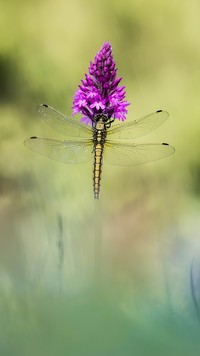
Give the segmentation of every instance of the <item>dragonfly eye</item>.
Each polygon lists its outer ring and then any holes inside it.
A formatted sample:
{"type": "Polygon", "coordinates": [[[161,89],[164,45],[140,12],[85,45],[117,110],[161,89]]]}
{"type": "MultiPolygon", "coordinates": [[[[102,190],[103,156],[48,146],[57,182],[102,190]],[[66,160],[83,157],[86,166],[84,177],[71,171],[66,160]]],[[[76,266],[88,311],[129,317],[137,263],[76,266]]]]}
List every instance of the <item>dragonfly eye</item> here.
{"type": "Polygon", "coordinates": [[[102,115],[102,118],[105,123],[107,123],[109,119],[108,116],[104,115],[102,115]]]}
{"type": "Polygon", "coordinates": [[[101,116],[100,115],[96,115],[94,118],[94,120],[97,124],[100,120],[101,116]]]}

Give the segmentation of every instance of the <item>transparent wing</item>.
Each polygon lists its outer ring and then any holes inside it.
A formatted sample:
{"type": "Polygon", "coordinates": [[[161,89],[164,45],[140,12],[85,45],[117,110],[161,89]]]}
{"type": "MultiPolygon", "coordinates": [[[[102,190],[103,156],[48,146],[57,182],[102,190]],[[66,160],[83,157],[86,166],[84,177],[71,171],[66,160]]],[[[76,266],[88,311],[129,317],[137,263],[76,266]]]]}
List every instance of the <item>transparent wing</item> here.
{"type": "Polygon", "coordinates": [[[83,124],[82,124],[74,119],[69,118],[57,111],[53,108],[45,104],[41,104],[38,108],[39,113],[47,124],[48,124],[54,129],[62,134],[67,135],[65,136],[84,138],[92,138],[92,134],[93,132],[91,127],[87,125],[83,124]]]}
{"type": "Polygon", "coordinates": [[[93,150],[93,144],[92,140],[82,141],[84,140],[74,141],[63,141],[46,138],[41,138],[33,137],[24,141],[25,146],[33,151],[50,158],[64,163],[85,163],[91,160],[93,156],[92,154],[93,150]]]}
{"type": "Polygon", "coordinates": [[[170,155],[174,153],[175,151],[174,147],[165,143],[155,144],[157,143],[149,144],[128,144],[115,142],[111,142],[107,141],[105,145],[104,152],[104,157],[106,162],[110,164],[117,165],[138,165],[146,163],[152,161],[161,159],[170,155]]]}
{"type": "Polygon", "coordinates": [[[158,127],[167,119],[169,115],[167,111],[165,111],[159,110],[155,112],[137,120],[129,122],[116,125],[107,130],[107,137],[110,139],[125,139],[132,138],[132,139],[143,136],[149,133],[158,127]]]}

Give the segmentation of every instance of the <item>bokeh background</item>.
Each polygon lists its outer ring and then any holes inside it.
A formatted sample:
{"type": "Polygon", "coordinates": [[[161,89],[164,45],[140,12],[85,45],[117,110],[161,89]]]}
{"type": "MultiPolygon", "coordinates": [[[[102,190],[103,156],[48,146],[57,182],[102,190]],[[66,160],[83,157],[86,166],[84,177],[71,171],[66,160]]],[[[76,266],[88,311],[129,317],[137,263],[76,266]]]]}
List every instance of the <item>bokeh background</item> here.
{"type": "Polygon", "coordinates": [[[200,227],[199,222],[200,206],[199,202],[200,192],[200,107],[199,103],[200,81],[200,24],[199,20],[200,4],[198,0],[171,1],[107,0],[98,1],[84,0],[45,0],[10,0],[1,2],[0,19],[0,331],[0,355],[28,356],[37,355],[98,356],[125,355],[197,355],[200,345],[199,337],[200,317],[200,227]],[[115,167],[104,164],[100,206],[95,209],[92,191],[92,165],[64,165],[35,154],[25,148],[22,142],[28,137],[34,135],[64,139],[45,124],[39,117],[36,110],[38,104],[45,103],[70,116],[74,92],[86,72],[90,62],[106,40],[111,42],[116,63],[127,92],[127,100],[131,103],[127,120],[132,120],[159,109],[164,109],[170,112],[169,121],[139,142],[168,142],[176,146],[176,153],[167,159],[139,167],[115,167]],[[95,249],[95,236],[102,234],[101,256],[95,249]],[[96,225],[101,209],[101,220],[98,229],[96,225]],[[96,257],[100,258],[100,266],[96,267],[96,257]]]}

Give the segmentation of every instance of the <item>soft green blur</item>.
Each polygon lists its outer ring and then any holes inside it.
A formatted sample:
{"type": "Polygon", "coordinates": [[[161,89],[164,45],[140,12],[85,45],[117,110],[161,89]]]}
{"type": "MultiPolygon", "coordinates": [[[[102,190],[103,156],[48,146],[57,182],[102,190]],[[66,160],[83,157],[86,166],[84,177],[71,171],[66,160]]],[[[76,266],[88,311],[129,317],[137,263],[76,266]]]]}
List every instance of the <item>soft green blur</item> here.
{"type": "Polygon", "coordinates": [[[200,81],[200,24],[199,20],[200,4],[198,0],[184,1],[77,0],[73,1],[54,0],[9,0],[1,2],[0,9],[0,355],[4,356],[55,356],[95,356],[196,355],[199,348],[200,294],[200,244],[199,205],[200,189],[200,107],[199,103],[200,81]],[[127,120],[132,120],[159,109],[164,109],[170,112],[169,120],[154,132],[139,141],[144,142],[168,142],[175,146],[177,152],[171,157],[139,167],[115,167],[104,164],[101,188],[101,201],[98,208],[103,217],[99,228],[102,232],[101,270],[95,273],[95,235],[101,235],[101,231],[96,231],[96,218],[92,189],[92,164],[80,165],[64,165],[35,154],[24,147],[23,140],[32,135],[65,139],[46,125],[37,115],[36,108],[39,103],[47,103],[70,116],[74,93],[87,71],[90,62],[106,40],[111,42],[119,76],[123,76],[122,84],[126,86],[127,100],[131,103],[127,120]]]}

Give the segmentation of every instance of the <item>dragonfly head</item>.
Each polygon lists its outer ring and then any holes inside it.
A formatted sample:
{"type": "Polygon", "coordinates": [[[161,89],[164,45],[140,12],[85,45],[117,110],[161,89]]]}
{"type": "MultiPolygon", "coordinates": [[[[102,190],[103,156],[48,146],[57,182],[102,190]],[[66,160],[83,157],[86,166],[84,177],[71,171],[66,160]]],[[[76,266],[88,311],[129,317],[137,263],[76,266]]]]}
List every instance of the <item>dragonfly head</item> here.
{"type": "Polygon", "coordinates": [[[102,128],[109,129],[111,125],[114,120],[115,119],[112,119],[107,115],[100,113],[102,114],[98,114],[94,116],[93,121],[93,126],[95,126],[95,127],[100,124],[102,128]]]}
{"type": "Polygon", "coordinates": [[[99,114],[95,115],[93,120],[94,120],[95,123],[100,123],[98,122],[107,123],[109,119],[107,115],[102,114],[99,114]]]}

